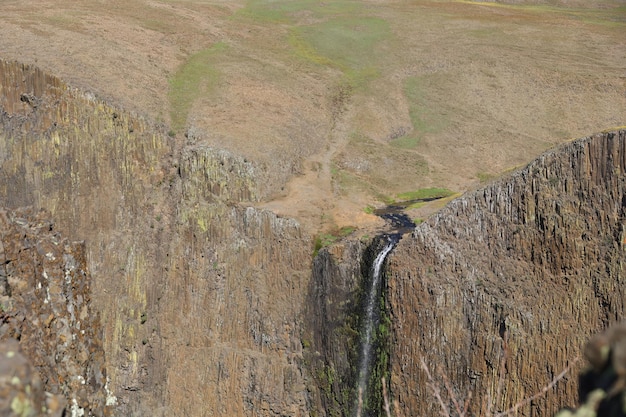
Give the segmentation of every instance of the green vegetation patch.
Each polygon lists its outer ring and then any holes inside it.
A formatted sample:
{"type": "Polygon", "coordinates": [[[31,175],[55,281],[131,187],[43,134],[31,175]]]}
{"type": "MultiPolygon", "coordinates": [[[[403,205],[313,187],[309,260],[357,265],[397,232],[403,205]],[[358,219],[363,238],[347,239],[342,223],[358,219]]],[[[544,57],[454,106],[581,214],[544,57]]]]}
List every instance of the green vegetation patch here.
{"type": "Polygon", "coordinates": [[[391,38],[392,34],[389,23],[384,19],[370,15],[370,9],[365,7],[363,2],[342,0],[321,2],[312,0],[249,0],[245,7],[234,14],[233,19],[243,20],[247,24],[251,22],[261,25],[279,25],[286,33],[286,38],[278,40],[288,44],[288,48],[280,48],[290,55],[289,59],[296,59],[301,64],[312,66],[312,71],[332,68],[341,72],[341,78],[338,83],[339,110],[344,101],[350,98],[356,89],[366,87],[370,81],[379,77],[381,72],[382,52],[378,47],[381,42],[391,38]]]}
{"type": "Polygon", "coordinates": [[[260,23],[295,23],[300,13],[307,12],[314,18],[319,19],[338,15],[355,13],[362,8],[362,3],[354,1],[330,1],[322,2],[315,0],[252,0],[247,2],[246,6],[235,14],[233,18],[240,18],[253,20],[260,23]]]}
{"type": "Polygon", "coordinates": [[[490,173],[484,172],[481,171],[476,174],[476,176],[481,184],[487,183],[495,178],[496,178],[496,176],[490,173]]]}
{"type": "Polygon", "coordinates": [[[203,96],[213,92],[219,80],[220,73],[216,67],[216,58],[227,48],[226,44],[219,42],[208,48],[203,50],[193,55],[181,66],[173,77],[169,81],[170,86],[169,95],[171,118],[173,131],[180,131],[185,127],[190,109],[196,100],[203,96]]]}
{"type": "Polygon", "coordinates": [[[357,229],[351,226],[346,226],[336,230],[327,233],[323,233],[315,237],[314,244],[314,251],[313,255],[314,257],[318,254],[319,250],[323,248],[332,244],[338,240],[351,234],[357,229]]]}
{"type": "Polygon", "coordinates": [[[372,53],[376,43],[386,38],[389,33],[389,25],[385,20],[375,17],[355,17],[340,17],[331,19],[324,22],[312,25],[299,27],[298,32],[313,48],[343,69],[347,70],[351,69],[355,70],[373,65],[372,53]]]}
{"type": "Polygon", "coordinates": [[[412,133],[393,140],[391,144],[397,147],[407,149],[413,149],[418,146],[422,137],[426,133],[439,133],[448,126],[450,122],[446,112],[438,103],[439,100],[430,96],[428,88],[431,85],[437,85],[441,80],[437,79],[438,75],[426,75],[428,76],[410,77],[405,81],[404,89],[404,93],[409,104],[409,114],[413,128],[412,133]]]}
{"type": "Polygon", "coordinates": [[[397,195],[397,199],[401,201],[406,201],[428,199],[435,199],[448,197],[454,194],[454,192],[450,190],[443,188],[425,188],[414,191],[402,193],[397,195]]]}
{"type": "Polygon", "coordinates": [[[146,29],[165,34],[172,34],[176,33],[176,26],[164,20],[160,19],[153,19],[147,18],[139,20],[139,24],[146,29]]]}
{"type": "Polygon", "coordinates": [[[296,56],[314,64],[330,66],[341,70],[352,87],[362,86],[368,81],[378,76],[379,72],[376,56],[376,45],[391,35],[388,22],[381,18],[362,16],[340,16],[312,25],[293,27],[289,39],[296,56]]]}

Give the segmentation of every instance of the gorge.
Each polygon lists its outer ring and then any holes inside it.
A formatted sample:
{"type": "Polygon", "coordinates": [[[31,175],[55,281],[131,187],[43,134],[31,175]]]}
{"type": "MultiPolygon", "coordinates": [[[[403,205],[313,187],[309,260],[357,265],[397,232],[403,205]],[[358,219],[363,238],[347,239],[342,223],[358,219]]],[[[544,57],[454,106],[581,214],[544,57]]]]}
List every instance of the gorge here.
{"type": "MultiPolygon", "coordinates": [[[[583,343],[595,330],[624,319],[624,180],[626,130],[621,129],[575,140],[545,154],[522,169],[484,188],[459,197],[403,238],[389,255],[384,277],[387,309],[391,328],[388,351],[390,390],[393,400],[397,400],[399,415],[413,415],[417,409],[425,415],[436,415],[442,412],[431,389],[433,383],[442,389],[452,382],[450,395],[460,404],[468,404],[471,416],[487,412],[495,414],[524,403],[518,412],[523,415],[551,415],[562,406],[577,404],[575,376],[584,365],[579,359],[583,343]],[[565,369],[570,371],[548,394],[524,404],[565,369]]],[[[372,259],[380,248],[364,251],[363,259],[354,252],[364,250],[350,242],[320,253],[313,265],[319,309],[315,313],[327,318],[326,330],[313,339],[325,358],[326,375],[348,375],[350,359],[341,355],[352,348],[346,329],[353,319],[338,323],[337,317],[351,317],[352,306],[339,303],[357,285],[348,278],[362,274],[353,260],[372,259]]],[[[341,410],[341,387],[332,384],[326,390],[333,399],[324,403],[327,410],[341,410]]],[[[321,326],[318,321],[308,327],[321,326]]]]}
{"type": "MultiPolygon", "coordinates": [[[[110,105],[31,65],[0,60],[0,199],[10,214],[32,206],[28,215],[3,215],[7,232],[1,237],[6,264],[19,260],[7,248],[32,248],[38,234],[53,233],[34,253],[35,265],[48,263],[46,245],[56,248],[54,233],[85,243],[67,244],[83,276],[92,278],[83,295],[67,304],[94,311],[93,333],[64,354],[89,368],[91,392],[82,392],[77,365],[66,384],[38,364],[51,393],[67,395],[66,402],[94,415],[197,416],[205,415],[258,416],[349,415],[364,366],[358,365],[360,329],[370,312],[360,309],[370,265],[388,264],[379,274],[389,326],[381,369],[388,377],[390,394],[404,416],[438,413],[420,363],[423,358],[442,387],[448,377],[460,399],[471,393],[470,410],[477,415],[487,398],[493,410],[505,410],[540,389],[568,364],[573,364],[583,342],[594,331],[624,317],[624,281],[626,129],[617,129],[578,139],[547,152],[527,166],[456,199],[399,240],[394,250],[382,239],[348,237],[323,249],[312,259],[313,238],[296,221],[254,206],[268,195],[261,167],[246,158],[204,144],[175,142],[163,127],[110,105]],[[507,373],[499,375],[502,356],[507,373]]],[[[551,415],[559,406],[576,403],[575,381],[565,380],[553,392],[519,410],[521,415],[551,415]]],[[[3,317],[23,315],[9,299],[17,294],[17,271],[45,271],[24,261],[14,270],[4,270],[3,317]]],[[[17,327],[3,328],[0,339],[16,334],[17,327]]],[[[64,266],[57,266],[57,280],[66,280],[64,266]]],[[[58,363],[53,355],[39,361],[58,363]]],[[[29,300],[28,307],[44,301],[29,300]]]]}

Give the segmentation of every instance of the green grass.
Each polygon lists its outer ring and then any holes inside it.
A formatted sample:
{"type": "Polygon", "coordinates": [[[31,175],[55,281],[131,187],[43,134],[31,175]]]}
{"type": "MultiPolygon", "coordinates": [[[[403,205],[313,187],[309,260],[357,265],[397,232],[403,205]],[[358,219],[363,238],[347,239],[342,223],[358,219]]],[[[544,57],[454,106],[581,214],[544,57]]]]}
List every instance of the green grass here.
{"type": "Polygon", "coordinates": [[[389,25],[385,20],[374,17],[366,17],[353,16],[349,17],[338,17],[313,25],[297,27],[297,34],[321,55],[326,57],[344,71],[355,71],[365,69],[374,65],[374,58],[372,54],[377,43],[383,40],[389,36],[389,25]]]}
{"type": "Polygon", "coordinates": [[[376,17],[360,16],[340,16],[312,25],[293,27],[290,32],[289,41],[295,55],[308,62],[318,65],[330,66],[339,70],[343,73],[348,83],[354,88],[363,86],[369,81],[379,76],[378,60],[376,58],[376,46],[381,42],[389,38],[391,34],[388,23],[384,20],[376,17]]]}
{"type": "Polygon", "coordinates": [[[406,209],[418,209],[422,207],[427,203],[423,202],[414,202],[416,203],[409,204],[409,205],[404,208],[406,209]]]}
{"type": "Polygon", "coordinates": [[[454,192],[450,190],[443,188],[425,188],[414,191],[402,193],[397,195],[397,199],[401,201],[406,201],[423,199],[442,198],[448,197],[454,194],[454,192]]]}
{"type": "Polygon", "coordinates": [[[314,247],[313,258],[318,254],[319,250],[334,243],[338,240],[347,236],[353,233],[357,228],[350,226],[346,226],[336,230],[327,233],[323,233],[315,237],[314,243],[314,247]]]}
{"type": "Polygon", "coordinates": [[[478,172],[476,175],[476,176],[481,184],[488,182],[496,178],[496,176],[492,174],[484,172],[478,172]]]}
{"type": "Polygon", "coordinates": [[[393,140],[391,143],[395,146],[399,148],[406,149],[412,149],[416,148],[419,144],[420,140],[419,136],[415,133],[404,136],[393,140]]]}
{"type": "Polygon", "coordinates": [[[409,104],[409,114],[411,122],[413,126],[413,131],[409,134],[391,141],[391,144],[397,147],[407,149],[413,149],[418,146],[422,137],[426,133],[439,133],[449,125],[449,119],[446,114],[437,104],[437,100],[434,100],[429,97],[428,85],[436,85],[441,82],[436,74],[428,76],[410,77],[406,79],[404,87],[404,93],[409,104]]]}
{"type": "Polygon", "coordinates": [[[345,237],[351,234],[355,231],[356,231],[356,228],[352,226],[343,226],[339,231],[339,236],[341,237],[345,237]]]}
{"type": "Polygon", "coordinates": [[[362,3],[354,1],[331,1],[297,0],[293,1],[283,0],[252,0],[242,9],[235,13],[234,18],[248,20],[261,24],[281,24],[287,27],[288,31],[287,41],[290,46],[292,54],[301,61],[318,66],[335,68],[343,73],[344,80],[352,89],[364,86],[371,80],[379,76],[380,70],[377,63],[382,61],[377,57],[376,48],[379,43],[391,37],[391,32],[388,22],[383,19],[367,15],[362,3]],[[314,23],[299,21],[303,15],[316,19],[314,23]]]}
{"type": "Polygon", "coordinates": [[[176,27],[173,25],[163,20],[155,19],[150,19],[145,19],[139,20],[139,24],[146,29],[165,34],[172,34],[176,33],[176,27]]]}
{"type": "Polygon", "coordinates": [[[357,13],[362,7],[361,3],[353,1],[330,1],[322,2],[315,0],[252,0],[247,2],[246,6],[235,13],[234,18],[252,20],[258,23],[296,23],[298,12],[309,11],[316,19],[326,18],[338,15],[357,13]]]}
{"type": "Polygon", "coordinates": [[[180,131],[185,127],[190,109],[196,100],[203,96],[213,92],[219,80],[220,73],[216,67],[217,59],[222,52],[226,50],[227,46],[220,42],[191,56],[178,70],[169,82],[170,87],[169,94],[170,108],[173,131],[180,131]]]}

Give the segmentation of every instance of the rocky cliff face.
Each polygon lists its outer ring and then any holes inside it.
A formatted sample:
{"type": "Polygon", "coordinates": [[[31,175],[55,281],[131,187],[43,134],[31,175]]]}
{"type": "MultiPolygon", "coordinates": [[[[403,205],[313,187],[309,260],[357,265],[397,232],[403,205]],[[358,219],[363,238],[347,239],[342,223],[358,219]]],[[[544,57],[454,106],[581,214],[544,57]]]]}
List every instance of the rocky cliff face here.
{"type": "Polygon", "coordinates": [[[17,382],[3,385],[19,392],[4,392],[8,407],[2,407],[6,413],[10,410],[21,416],[44,415],[61,415],[64,408],[69,415],[109,416],[117,399],[108,391],[102,339],[102,329],[98,314],[94,313],[91,303],[91,278],[88,272],[83,242],[71,242],[61,237],[47,217],[26,211],[15,212],[2,210],[0,214],[0,340],[6,343],[5,356],[12,352],[15,358],[2,357],[7,363],[2,367],[2,377],[16,382],[12,376],[18,377],[17,382]],[[17,339],[27,359],[21,355],[19,347],[9,348],[17,339]]]}
{"type": "MultiPolygon", "coordinates": [[[[355,414],[358,397],[359,362],[362,351],[362,340],[367,297],[371,283],[371,266],[377,254],[385,245],[386,239],[375,238],[371,240],[362,238],[361,240],[347,240],[321,250],[314,260],[305,318],[306,327],[303,339],[307,367],[312,374],[311,395],[312,411],[320,415],[337,416],[351,416],[355,414]]],[[[384,348],[377,340],[378,335],[376,329],[372,337],[376,348],[384,348]]],[[[378,375],[383,372],[377,368],[373,374],[378,375]]],[[[385,367],[384,363],[375,363],[377,367],[385,367]]],[[[377,404],[377,398],[372,398],[371,404],[377,404]]]]}
{"type": "MultiPolygon", "coordinates": [[[[25,205],[48,210],[58,232],[85,241],[85,248],[68,245],[69,256],[85,260],[92,275],[91,289],[75,300],[75,320],[90,292],[92,309],[100,316],[104,354],[88,365],[78,353],[65,393],[70,404],[108,413],[106,397],[81,391],[79,374],[100,392],[106,375],[117,415],[183,416],[208,415],[339,415],[349,409],[354,369],[353,353],[358,334],[358,301],[367,251],[365,242],[347,242],[320,253],[311,271],[312,242],[296,222],[248,206],[268,194],[262,171],[253,162],[203,145],[201,139],[189,137],[185,144],[168,137],[161,127],[111,107],[30,66],[0,61],[0,200],[12,210],[25,205]],[[307,368],[313,369],[312,382],[307,378],[307,368]]],[[[486,403],[501,411],[540,389],[576,357],[584,340],[596,329],[623,317],[624,206],[625,130],[578,140],[545,155],[522,170],[486,188],[460,198],[404,238],[389,258],[386,281],[392,331],[390,350],[391,393],[406,414],[438,414],[421,365],[422,358],[442,386],[445,371],[459,400],[472,393],[471,410],[477,413],[486,403]]],[[[552,412],[560,405],[575,402],[576,384],[560,382],[553,393],[522,408],[523,415],[552,412]]],[[[25,294],[41,294],[45,283],[36,272],[21,285],[25,294]]],[[[41,336],[46,346],[62,349],[71,334],[60,333],[41,336]]],[[[92,333],[77,337],[90,349],[100,340],[95,322],[92,333]]],[[[42,249],[37,258],[46,272],[47,252],[42,249]]],[[[69,268],[64,255],[64,264],[53,269],[60,277],[69,268]]],[[[46,305],[34,319],[46,324],[46,305]]],[[[32,332],[46,330],[33,325],[32,332]]]]}
{"type": "Polygon", "coordinates": [[[315,409],[323,410],[329,415],[340,415],[352,409],[356,379],[355,368],[358,359],[359,327],[358,316],[360,288],[363,264],[367,262],[364,258],[366,246],[362,241],[347,241],[321,250],[313,264],[313,273],[309,291],[309,299],[306,317],[307,330],[302,341],[306,348],[306,359],[312,372],[315,384],[319,389],[314,396],[315,409]]]}
{"type": "MultiPolygon", "coordinates": [[[[619,130],[577,140],[544,155],[520,171],[487,187],[457,199],[402,240],[390,257],[387,270],[388,298],[393,324],[391,359],[391,390],[407,416],[414,410],[423,410],[424,415],[436,415],[439,411],[421,364],[422,358],[438,384],[443,387],[443,373],[453,382],[454,393],[461,402],[471,393],[470,409],[476,413],[489,403],[497,410],[504,410],[537,392],[577,358],[584,341],[592,332],[624,317],[625,288],[624,283],[626,196],[626,130],[619,130]],[[500,366],[503,354],[505,367],[500,366]]],[[[576,383],[568,377],[544,398],[530,402],[520,410],[522,415],[551,415],[559,406],[576,403],[576,383]]]]}
{"type": "Polygon", "coordinates": [[[117,415],[306,415],[307,401],[302,371],[301,316],[310,275],[311,242],[296,222],[246,206],[264,194],[263,176],[251,161],[201,145],[194,137],[182,144],[166,136],[163,129],[73,89],[56,78],[19,63],[0,61],[0,200],[11,209],[25,205],[47,209],[63,234],[85,240],[87,262],[93,278],[91,303],[101,318],[109,388],[117,398],[117,415]]]}

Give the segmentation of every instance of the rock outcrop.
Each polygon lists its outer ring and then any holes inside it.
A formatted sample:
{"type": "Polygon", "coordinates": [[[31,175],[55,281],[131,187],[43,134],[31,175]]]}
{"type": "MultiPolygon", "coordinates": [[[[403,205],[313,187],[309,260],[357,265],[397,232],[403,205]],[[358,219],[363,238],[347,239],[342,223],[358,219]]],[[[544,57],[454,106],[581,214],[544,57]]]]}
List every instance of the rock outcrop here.
{"type": "Polygon", "coordinates": [[[116,400],[108,391],[100,319],[91,306],[91,278],[87,269],[84,244],[63,239],[45,216],[36,216],[29,212],[0,211],[0,299],[2,307],[0,314],[0,340],[8,344],[4,353],[15,358],[2,371],[2,377],[14,382],[7,401],[15,415],[61,415],[65,403],[67,415],[108,416],[116,400]],[[17,339],[20,346],[14,346],[17,339]]]}
{"type": "MultiPolygon", "coordinates": [[[[387,261],[388,298],[394,330],[391,346],[391,391],[407,416],[420,409],[424,415],[436,415],[439,411],[422,365],[422,359],[440,386],[444,386],[443,374],[452,382],[455,396],[461,401],[471,394],[470,410],[476,413],[485,407],[502,412],[539,391],[570,364],[574,373],[580,365],[574,362],[589,335],[613,322],[624,318],[625,287],[624,283],[626,196],[626,130],[619,130],[576,140],[543,155],[523,169],[485,188],[468,194],[454,201],[402,240],[387,261]]],[[[560,406],[576,404],[577,385],[567,377],[544,397],[530,402],[520,409],[521,415],[552,415],[560,406]]]]}
{"type": "Polygon", "coordinates": [[[306,359],[312,372],[313,383],[319,389],[313,392],[314,409],[324,410],[327,415],[339,415],[348,413],[354,405],[354,390],[356,382],[355,368],[358,360],[359,328],[358,315],[362,270],[366,255],[366,243],[357,240],[344,242],[321,250],[313,261],[313,273],[310,285],[308,308],[305,316],[307,324],[303,339],[306,359]]]}

